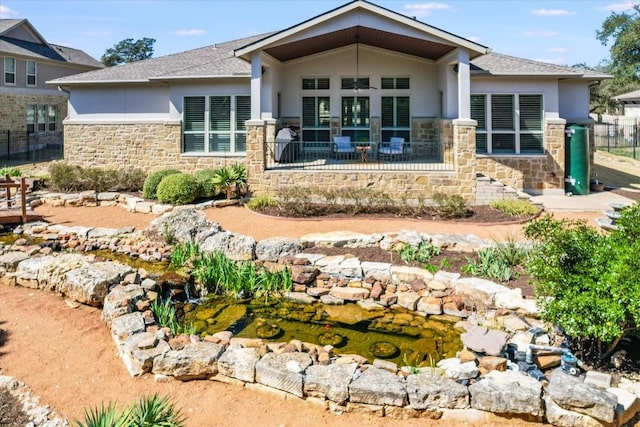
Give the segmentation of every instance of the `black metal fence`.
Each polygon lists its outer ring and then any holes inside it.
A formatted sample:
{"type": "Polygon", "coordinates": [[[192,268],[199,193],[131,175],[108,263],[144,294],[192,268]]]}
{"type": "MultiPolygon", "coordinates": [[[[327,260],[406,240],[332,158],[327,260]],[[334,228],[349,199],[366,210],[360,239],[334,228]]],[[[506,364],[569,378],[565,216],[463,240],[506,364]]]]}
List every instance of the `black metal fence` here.
{"type": "Polygon", "coordinates": [[[617,155],[629,157],[636,159],[640,158],[639,142],[640,120],[635,118],[625,118],[621,117],[605,122],[599,122],[594,124],[594,146],[596,150],[606,151],[617,155]]]}
{"type": "Polygon", "coordinates": [[[338,147],[333,142],[321,141],[306,142],[302,141],[292,141],[280,142],[276,141],[267,145],[266,160],[266,169],[272,170],[359,171],[454,171],[454,163],[453,144],[440,142],[406,142],[401,148],[391,147],[387,144],[374,142],[360,143],[353,143],[346,147],[338,147]]]}
{"type": "Polygon", "coordinates": [[[5,164],[12,163],[32,163],[54,160],[58,160],[63,158],[63,135],[61,131],[57,132],[50,132],[39,134],[32,134],[22,131],[0,130],[0,161],[5,164]]]}

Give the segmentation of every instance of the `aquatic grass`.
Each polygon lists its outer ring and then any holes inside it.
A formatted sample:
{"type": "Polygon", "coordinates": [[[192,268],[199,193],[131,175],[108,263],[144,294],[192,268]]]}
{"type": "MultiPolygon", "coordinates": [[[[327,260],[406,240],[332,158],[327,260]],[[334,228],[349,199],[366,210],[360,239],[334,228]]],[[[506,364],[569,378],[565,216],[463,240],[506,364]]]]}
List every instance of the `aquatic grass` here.
{"type": "Polygon", "coordinates": [[[160,326],[168,328],[174,336],[183,334],[193,335],[195,332],[195,327],[191,324],[187,325],[183,325],[178,321],[176,310],[172,303],[168,300],[161,302],[158,299],[152,302],[151,307],[150,307],[156,321],[160,326]]]}
{"type": "Polygon", "coordinates": [[[199,245],[192,241],[187,242],[182,244],[175,245],[172,250],[171,257],[170,266],[174,268],[182,268],[189,262],[200,256],[201,252],[199,245]]]}

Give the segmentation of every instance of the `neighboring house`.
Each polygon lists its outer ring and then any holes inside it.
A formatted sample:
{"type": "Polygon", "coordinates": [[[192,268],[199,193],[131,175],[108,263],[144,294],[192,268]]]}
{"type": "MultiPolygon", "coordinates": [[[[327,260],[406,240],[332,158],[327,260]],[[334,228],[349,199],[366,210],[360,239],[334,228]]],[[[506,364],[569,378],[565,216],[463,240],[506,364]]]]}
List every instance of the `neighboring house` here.
{"type": "Polygon", "coordinates": [[[622,116],[635,118],[640,120],[640,90],[625,93],[614,97],[613,99],[619,101],[622,107],[622,116]]]}
{"type": "Polygon", "coordinates": [[[67,93],[61,91],[54,85],[47,84],[46,81],[65,76],[102,68],[102,64],[81,51],[48,43],[26,19],[0,19],[0,156],[36,149],[46,144],[62,144],[62,122],[67,114],[67,93]],[[9,140],[10,146],[6,147],[9,140]]]}
{"type": "Polygon", "coordinates": [[[476,199],[479,173],[515,188],[536,193],[547,192],[564,193],[564,131],[566,123],[589,123],[589,83],[609,76],[591,71],[537,62],[494,53],[489,48],[365,1],[357,0],[280,31],[176,54],[58,79],[50,82],[70,91],[69,115],[65,123],[65,160],[83,166],[138,166],[150,171],[170,167],[193,170],[243,162],[247,166],[249,183],[254,193],[273,193],[287,185],[321,186],[329,189],[347,186],[376,188],[395,197],[423,199],[437,191],[460,194],[472,202],[476,199]],[[297,138],[280,139],[280,128],[295,128],[297,138]],[[350,137],[348,142],[334,143],[337,136],[350,137]]]}

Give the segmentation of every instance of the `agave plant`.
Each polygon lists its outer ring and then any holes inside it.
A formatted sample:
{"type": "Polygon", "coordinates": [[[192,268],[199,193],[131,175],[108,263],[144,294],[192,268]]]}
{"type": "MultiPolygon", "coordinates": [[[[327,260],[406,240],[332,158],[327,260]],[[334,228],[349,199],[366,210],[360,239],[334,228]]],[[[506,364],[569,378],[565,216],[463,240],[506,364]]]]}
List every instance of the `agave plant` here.
{"type": "Polygon", "coordinates": [[[76,421],[76,427],[130,427],[131,425],[129,418],[131,410],[128,410],[122,413],[118,413],[115,404],[110,403],[106,405],[102,404],[98,407],[93,408],[89,410],[85,410],[85,418],[84,422],[80,421],[76,421]]]}
{"type": "Polygon", "coordinates": [[[179,410],[175,409],[173,403],[170,402],[167,397],[161,397],[156,394],[149,396],[142,396],[136,405],[132,407],[129,416],[130,426],[143,427],[180,427],[184,426],[185,419],[181,414],[179,410]]]}

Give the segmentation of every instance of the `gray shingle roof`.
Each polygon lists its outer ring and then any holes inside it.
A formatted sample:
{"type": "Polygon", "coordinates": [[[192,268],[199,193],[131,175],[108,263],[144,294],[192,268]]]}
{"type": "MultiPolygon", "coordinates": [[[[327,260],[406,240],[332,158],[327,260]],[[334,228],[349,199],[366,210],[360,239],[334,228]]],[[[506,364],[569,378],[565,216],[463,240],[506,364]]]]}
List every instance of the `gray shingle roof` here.
{"type": "Polygon", "coordinates": [[[640,90],[630,92],[626,93],[613,97],[615,99],[620,101],[631,100],[635,100],[640,99],[640,90]]]}
{"type": "Polygon", "coordinates": [[[55,61],[59,61],[71,64],[80,65],[96,68],[103,68],[102,64],[84,52],[80,50],[53,44],[39,43],[13,38],[7,35],[11,33],[9,30],[19,25],[24,25],[36,31],[26,19],[2,19],[0,22],[0,52],[5,54],[21,56],[38,60],[46,59],[55,61]]]}
{"type": "Polygon", "coordinates": [[[542,76],[565,77],[571,77],[593,79],[609,78],[612,76],[586,69],[558,65],[520,58],[492,52],[481,56],[472,60],[472,73],[481,74],[487,74],[497,76],[542,76]]]}
{"type": "Polygon", "coordinates": [[[200,78],[230,76],[250,76],[250,64],[243,60],[234,56],[234,50],[266,36],[265,34],[213,45],[165,56],[111,67],[56,79],[51,82],[57,84],[123,82],[135,82],[157,80],[168,80],[184,78],[200,78]]]}

